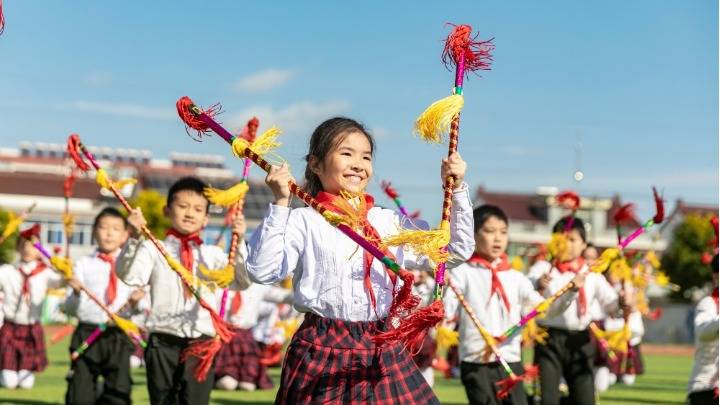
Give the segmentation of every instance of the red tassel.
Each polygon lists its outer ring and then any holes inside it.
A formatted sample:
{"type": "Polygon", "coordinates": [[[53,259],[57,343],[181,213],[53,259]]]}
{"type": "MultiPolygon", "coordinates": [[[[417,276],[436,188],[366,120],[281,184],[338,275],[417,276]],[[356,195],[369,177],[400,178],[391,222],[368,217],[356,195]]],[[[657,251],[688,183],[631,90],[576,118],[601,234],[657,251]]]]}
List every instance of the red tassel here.
{"type": "Polygon", "coordinates": [[[407,316],[420,304],[420,298],[412,292],[412,286],[414,282],[414,275],[406,270],[401,270],[399,277],[402,280],[403,284],[399,291],[395,293],[391,307],[388,314],[388,318],[391,326],[397,324],[400,318],[407,316]]]}
{"type": "Polygon", "coordinates": [[[435,300],[432,304],[416,311],[405,317],[397,327],[374,336],[373,341],[380,346],[397,342],[401,342],[405,348],[409,348],[412,351],[417,351],[430,328],[436,325],[444,319],[444,309],[442,300],[435,300]]]}
{"type": "Polygon", "coordinates": [[[538,377],[539,373],[539,368],[535,365],[526,365],[524,374],[519,376],[515,375],[511,375],[504,379],[496,383],[499,389],[496,395],[497,399],[503,399],[507,397],[512,390],[519,382],[524,381],[525,383],[529,383],[533,380],[538,377]]]}
{"type": "Polygon", "coordinates": [[[580,206],[580,196],[576,192],[570,191],[566,191],[556,195],[556,201],[561,205],[575,212],[580,206]]]}
{"type": "Polygon", "coordinates": [[[64,193],[64,197],[69,199],[72,195],[72,191],[74,184],[74,183],[77,178],[77,176],[75,170],[71,170],[70,174],[65,178],[63,186],[64,193]]]}
{"type": "Polygon", "coordinates": [[[250,143],[254,142],[256,137],[258,126],[259,128],[259,119],[256,117],[252,117],[247,123],[245,127],[239,136],[245,139],[250,143]]]}
{"type": "MultiPolygon", "coordinates": [[[[197,116],[190,108],[195,105],[192,100],[187,96],[183,96],[176,102],[176,106],[179,116],[186,126],[187,133],[195,140],[200,140],[204,134],[210,132],[211,130],[208,125],[197,116]],[[190,135],[189,129],[194,129],[197,133],[197,138],[190,135]]],[[[201,111],[212,118],[221,112],[221,107],[219,103],[212,106],[206,110],[201,111]]]]}
{"type": "Polygon", "coordinates": [[[217,335],[215,338],[209,339],[196,339],[181,353],[181,361],[184,362],[190,357],[197,357],[197,363],[194,370],[194,376],[197,381],[204,381],[207,377],[208,372],[212,366],[215,355],[219,352],[223,344],[217,335]]]}
{"type": "Polygon", "coordinates": [[[653,321],[657,320],[661,317],[663,312],[661,308],[657,308],[651,311],[646,314],[646,318],[653,321]]]}
{"type": "Polygon", "coordinates": [[[656,208],[656,213],[653,218],[653,222],[657,225],[662,223],[664,219],[665,212],[664,211],[664,205],[662,197],[658,193],[655,187],[653,187],[653,194],[655,202],[656,208]]]}
{"type": "Polygon", "coordinates": [[[398,198],[399,197],[399,193],[392,186],[390,182],[382,181],[381,182],[381,187],[386,194],[392,199],[398,198]]]}
{"type": "Polygon", "coordinates": [[[67,153],[73,160],[79,169],[84,172],[85,172],[91,169],[88,163],[86,163],[80,155],[79,149],[80,141],[78,134],[72,134],[68,137],[67,144],[67,153]]]}
{"type": "Polygon", "coordinates": [[[476,40],[477,36],[471,37],[472,28],[468,25],[459,25],[449,24],[455,27],[454,31],[446,39],[442,56],[442,60],[446,67],[457,66],[461,56],[464,55],[465,72],[469,72],[479,70],[490,70],[490,65],[492,61],[491,51],[495,49],[491,39],[486,41],[480,41],[476,40]]]}
{"type": "Polygon", "coordinates": [[[614,213],[613,218],[616,224],[621,224],[632,220],[635,216],[634,212],[635,204],[629,203],[622,206],[614,213]]]}

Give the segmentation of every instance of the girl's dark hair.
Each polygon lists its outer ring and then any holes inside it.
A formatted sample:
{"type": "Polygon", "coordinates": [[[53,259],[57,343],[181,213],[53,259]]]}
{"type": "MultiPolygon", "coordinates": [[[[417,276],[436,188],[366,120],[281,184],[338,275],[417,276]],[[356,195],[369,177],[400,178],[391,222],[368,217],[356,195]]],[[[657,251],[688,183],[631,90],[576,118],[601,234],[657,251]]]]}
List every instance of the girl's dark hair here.
{"type": "Polygon", "coordinates": [[[319,178],[312,170],[310,163],[313,156],[316,162],[321,164],[329,152],[339,143],[340,143],[349,132],[359,132],[366,136],[371,148],[371,153],[374,154],[375,144],[373,137],[362,124],[352,119],[344,117],[335,117],[327,120],[322,123],[316,128],[311,136],[308,154],[305,157],[306,162],[305,177],[305,184],[304,188],[310,195],[315,196],[319,192],[323,190],[322,184],[319,178]]]}
{"type": "Polygon", "coordinates": [[[503,221],[507,226],[509,223],[508,218],[504,211],[500,208],[498,206],[485,204],[473,210],[474,224],[474,228],[475,232],[478,232],[490,217],[494,217],[503,221]]]}
{"type": "Polygon", "coordinates": [[[569,230],[576,230],[580,236],[583,242],[587,241],[586,229],[584,223],[581,219],[576,217],[566,216],[559,220],[553,227],[553,233],[563,233],[565,229],[566,225],[572,218],[572,222],[571,226],[569,230]]]}
{"type": "Polygon", "coordinates": [[[117,209],[113,207],[106,207],[101,211],[97,215],[94,220],[93,227],[92,226],[93,232],[97,228],[101,219],[105,217],[113,217],[121,219],[125,228],[127,229],[129,225],[127,220],[125,216],[117,209]]]}

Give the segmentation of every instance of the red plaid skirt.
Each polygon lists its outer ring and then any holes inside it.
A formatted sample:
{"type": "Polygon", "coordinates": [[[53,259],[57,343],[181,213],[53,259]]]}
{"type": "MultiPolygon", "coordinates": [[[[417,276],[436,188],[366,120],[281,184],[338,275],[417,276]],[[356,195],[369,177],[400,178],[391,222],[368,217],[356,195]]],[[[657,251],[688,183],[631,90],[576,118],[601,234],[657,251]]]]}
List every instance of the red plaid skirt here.
{"type": "Polygon", "coordinates": [[[427,333],[423,341],[419,352],[412,357],[412,358],[415,363],[420,369],[424,369],[431,366],[436,354],[437,347],[435,339],[430,336],[430,333],[427,333]]]}
{"type": "Polygon", "coordinates": [[[35,323],[31,325],[20,325],[6,320],[0,329],[0,369],[17,371],[22,370],[29,370],[35,372],[39,372],[44,370],[48,364],[46,354],[43,329],[39,323],[35,323]]]}
{"type": "Polygon", "coordinates": [[[615,361],[609,361],[608,363],[611,373],[619,376],[624,374],[637,375],[644,374],[644,367],[640,350],[640,345],[630,346],[627,355],[627,361],[624,354],[616,352],[615,361]]]}
{"type": "Polygon", "coordinates": [[[261,364],[260,360],[262,356],[262,352],[258,344],[254,339],[250,329],[235,329],[233,338],[229,343],[225,344],[217,355],[215,361],[215,370],[216,380],[225,376],[229,376],[240,382],[246,382],[255,384],[259,389],[271,389],[273,385],[272,381],[267,373],[267,369],[265,365],[261,364]]]}
{"type": "Polygon", "coordinates": [[[406,350],[399,344],[377,348],[370,338],[378,332],[384,330],[384,321],[366,322],[353,322],[323,318],[313,314],[306,314],[304,321],[294,336],[287,350],[282,371],[281,383],[275,404],[325,404],[330,403],[383,405],[388,404],[439,404],[438,400],[406,350]]]}

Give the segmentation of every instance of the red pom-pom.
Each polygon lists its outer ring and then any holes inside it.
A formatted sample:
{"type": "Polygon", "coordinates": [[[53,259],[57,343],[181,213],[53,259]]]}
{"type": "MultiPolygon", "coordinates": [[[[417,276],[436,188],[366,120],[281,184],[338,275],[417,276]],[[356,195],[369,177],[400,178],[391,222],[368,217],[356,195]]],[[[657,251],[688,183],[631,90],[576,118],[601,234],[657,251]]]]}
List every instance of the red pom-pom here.
{"type": "Polygon", "coordinates": [[[195,339],[181,354],[181,361],[183,362],[187,361],[189,357],[195,357],[197,360],[194,370],[194,376],[197,381],[204,381],[213,364],[214,357],[222,349],[222,342],[217,338],[210,339],[195,339]]]}
{"type": "Polygon", "coordinates": [[[537,365],[526,365],[525,367],[524,374],[519,376],[515,375],[511,375],[504,379],[496,383],[499,389],[496,395],[497,398],[502,399],[506,398],[512,390],[519,382],[524,381],[525,383],[529,383],[533,380],[538,377],[539,373],[539,369],[537,365]]]}
{"type": "Polygon", "coordinates": [[[400,342],[406,348],[417,351],[430,328],[435,326],[444,319],[444,307],[441,300],[436,300],[431,304],[412,313],[408,316],[401,320],[400,324],[395,328],[374,336],[373,341],[380,346],[400,342]]]}
{"type": "Polygon", "coordinates": [[[575,212],[580,206],[580,196],[576,193],[572,191],[566,191],[556,195],[556,199],[557,203],[575,212]]]}
{"type": "Polygon", "coordinates": [[[656,213],[653,218],[653,222],[657,225],[657,224],[661,224],[664,220],[665,211],[664,210],[664,203],[662,197],[658,193],[655,187],[653,187],[653,193],[656,209],[656,213]]]}
{"type": "Polygon", "coordinates": [[[622,224],[629,221],[633,220],[635,216],[634,212],[635,204],[629,203],[622,206],[614,213],[613,218],[616,224],[622,224]]]}
{"type": "Polygon", "coordinates": [[[381,187],[386,194],[387,195],[392,199],[398,198],[399,194],[394,187],[392,187],[391,183],[383,180],[382,182],[381,180],[381,187]]]}
{"type": "Polygon", "coordinates": [[[89,170],[90,168],[89,164],[85,162],[80,154],[79,148],[80,146],[80,140],[78,134],[72,134],[68,137],[67,144],[67,150],[68,154],[73,160],[79,169],[84,172],[89,170]]]}
{"type": "Polygon", "coordinates": [[[449,24],[455,27],[451,34],[446,39],[441,61],[450,69],[450,65],[457,66],[462,56],[464,55],[465,72],[480,70],[490,70],[490,65],[492,61],[491,51],[495,49],[491,39],[486,41],[477,41],[477,35],[471,37],[472,29],[470,25],[459,25],[449,24]]]}
{"type": "Polygon", "coordinates": [[[704,265],[710,265],[712,261],[713,255],[707,252],[703,252],[702,256],[701,257],[701,263],[704,265]]]}
{"type": "Polygon", "coordinates": [[[20,233],[20,237],[27,240],[31,241],[34,238],[40,238],[40,234],[41,228],[40,224],[36,223],[29,228],[21,232],[20,233]]]}
{"type": "Polygon", "coordinates": [[[71,170],[70,174],[65,178],[63,186],[64,196],[66,198],[70,198],[72,195],[72,191],[74,183],[77,177],[75,170],[71,170]]]}
{"type": "Polygon", "coordinates": [[[655,321],[659,319],[661,317],[663,313],[662,308],[656,308],[646,314],[646,318],[650,320],[655,321]]]}
{"type": "MultiPolygon", "coordinates": [[[[194,111],[196,107],[192,100],[186,96],[182,96],[176,103],[177,113],[186,126],[186,130],[191,137],[195,140],[200,140],[203,134],[212,131],[207,124],[200,118],[198,114],[194,111]],[[197,138],[191,135],[190,134],[189,129],[194,129],[197,133],[197,138]]],[[[199,110],[200,112],[205,114],[212,118],[219,114],[221,110],[220,104],[216,104],[205,110],[199,110]]]]}
{"type": "Polygon", "coordinates": [[[75,328],[73,324],[68,324],[63,326],[59,329],[51,336],[50,341],[50,346],[58,343],[62,340],[67,336],[73,333],[75,328]]]}

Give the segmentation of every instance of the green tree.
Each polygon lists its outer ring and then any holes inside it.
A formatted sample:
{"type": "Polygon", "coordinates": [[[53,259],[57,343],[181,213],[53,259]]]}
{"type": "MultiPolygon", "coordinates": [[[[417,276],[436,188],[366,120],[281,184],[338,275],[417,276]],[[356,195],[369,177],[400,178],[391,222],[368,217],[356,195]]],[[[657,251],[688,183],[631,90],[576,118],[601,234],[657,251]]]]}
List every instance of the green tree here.
{"type": "Polygon", "coordinates": [[[155,189],[144,189],[137,194],[134,198],[129,201],[132,207],[140,207],[147,222],[148,228],[157,236],[162,239],[166,231],[170,228],[171,224],[168,218],[163,214],[163,208],[166,202],[166,198],[155,189]]]}
{"type": "MultiPolygon", "coordinates": [[[[9,236],[0,246],[0,264],[11,263],[15,256],[15,249],[16,241],[18,236],[18,232],[16,232],[9,236]]],[[[0,208],[0,231],[5,229],[5,227],[9,221],[15,214],[10,211],[0,208]]]]}
{"type": "Polygon", "coordinates": [[[672,282],[680,286],[680,290],[674,293],[675,298],[685,297],[684,292],[694,287],[702,287],[711,280],[711,271],[708,265],[704,264],[702,260],[703,253],[708,252],[708,245],[714,237],[714,232],[709,217],[695,214],[688,214],[680,225],[674,230],[672,242],[664,252],[661,260],[662,266],[672,282]]]}

